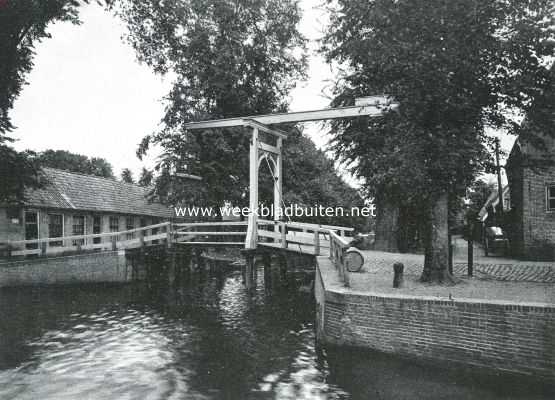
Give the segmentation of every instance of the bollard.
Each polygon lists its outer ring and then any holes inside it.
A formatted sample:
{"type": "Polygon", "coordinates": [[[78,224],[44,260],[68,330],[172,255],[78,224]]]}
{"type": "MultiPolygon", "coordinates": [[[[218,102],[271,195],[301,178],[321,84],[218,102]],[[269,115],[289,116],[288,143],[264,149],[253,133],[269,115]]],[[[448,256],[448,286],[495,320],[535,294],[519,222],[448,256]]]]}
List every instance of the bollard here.
{"type": "Polygon", "coordinates": [[[394,271],[393,288],[401,288],[403,279],[403,275],[404,267],[403,263],[397,262],[398,263],[394,263],[393,268],[394,271]]]}

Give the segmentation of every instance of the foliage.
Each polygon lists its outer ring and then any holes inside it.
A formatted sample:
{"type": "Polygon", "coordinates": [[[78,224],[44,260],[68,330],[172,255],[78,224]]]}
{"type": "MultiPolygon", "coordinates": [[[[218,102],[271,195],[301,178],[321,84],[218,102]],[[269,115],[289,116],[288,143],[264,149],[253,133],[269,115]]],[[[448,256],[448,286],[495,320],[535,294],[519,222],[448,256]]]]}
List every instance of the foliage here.
{"type": "Polygon", "coordinates": [[[153,175],[153,171],[149,170],[144,167],[143,167],[141,171],[141,174],[139,178],[138,183],[140,186],[147,187],[151,186],[154,177],[153,175]]]}
{"type": "Polygon", "coordinates": [[[46,150],[37,154],[36,160],[41,167],[47,167],[65,170],[72,172],[98,176],[108,178],[114,178],[113,169],[110,163],[103,158],[93,157],[89,157],[63,150],[46,150]]]}
{"type": "Polygon", "coordinates": [[[135,183],[134,178],[132,172],[129,168],[124,168],[121,173],[121,180],[122,182],[134,184],[135,183]]]}
{"type": "Polygon", "coordinates": [[[544,169],[555,164],[555,154],[550,150],[554,147],[555,131],[555,68],[552,67],[544,89],[535,98],[526,115],[525,122],[518,128],[519,138],[519,142],[523,145],[529,144],[533,149],[533,155],[527,155],[526,163],[539,172],[544,169]]]}
{"type": "Polygon", "coordinates": [[[40,170],[37,164],[34,153],[30,152],[17,152],[11,147],[2,143],[2,139],[0,136],[0,203],[6,204],[14,204],[24,201],[25,187],[39,187],[44,182],[41,178],[40,170]]]}
{"type": "MultiPolygon", "coordinates": [[[[353,207],[364,208],[364,202],[360,194],[341,179],[334,166],[334,162],[326,156],[324,152],[316,148],[312,141],[297,130],[293,130],[284,142],[283,157],[283,171],[284,175],[283,188],[283,196],[285,205],[296,204],[303,207],[312,207],[320,205],[324,207],[342,207],[345,212],[350,212],[353,207]]],[[[307,217],[305,222],[346,226],[352,226],[361,231],[367,231],[371,218],[365,217],[350,217],[346,215],[330,217],[307,217]]],[[[261,198],[270,198],[261,187],[261,198]]],[[[294,220],[301,220],[299,217],[294,220]]]]}
{"type": "Polygon", "coordinates": [[[330,7],[334,8],[322,49],[329,62],[336,62],[343,67],[342,78],[336,88],[334,105],[352,104],[355,97],[372,94],[387,93],[400,103],[399,112],[390,112],[385,118],[372,120],[362,119],[340,121],[334,124],[336,135],[332,144],[337,154],[352,165],[353,172],[365,181],[364,187],[367,192],[380,195],[389,201],[427,210],[426,266],[445,271],[447,245],[437,248],[438,243],[446,237],[437,230],[446,228],[446,201],[437,202],[454,191],[471,183],[476,175],[492,162],[489,152],[492,141],[486,134],[486,127],[505,128],[510,132],[516,132],[516,126],[507,115],[507,110],[517,109],[526,113],[533,99],[549,84],[549,70],[544,60],[554,53],[554,6],[552,0],[533,0],[526,2],[496,0],[485,2],[474,0],[385,0],[363,1],[329,0],[330,7]]]}
{"type": "Polygon", "coordinates": [[[23,201],[23,186],[34,187],[40,186],[39,171],[32,153],[15,151],[9,144],[12,140],[7,135],[14,127],[11,122],[9,114],[24,85],[28,83],[26,79],[33,66],[34,49],[37,43],[51,36],[46,30],[50,23],[61,21],[78,23],[78,6],[88,1],[66,0],[2,0],[0,4],[0,152],[1,156],[0,161],[0,199],[11,201],[23,201]]]}
{"type": "Polygon", "coordinates": [[[164,74],[171,71],[174,77],[173,87],[167,97],[167,106],[161,130],[144,138],[138,150],[138,156],[144,155],[152,144],[161,145],[163,152],[157,169],[156,193],[169,201],[175,200],[216,205],[228,201],[241,205],[245,204],[248,185],[248,153],[249,137],[243,129],[233,129],[206,131],[185,131],[184,124],[191,121],[249,115],[284,110],[286,106],[286,97],[297,78],[302,78],[306,63],[304,52],[304,40],[296,28],[301,13],[295,0],[187,0],[182,2],[134,1],[123,1],[118,11],[129,27],[128,40],[136,50],[139,60],[150,66],[157,72],[164,74]],[[201,182],[187,181],[173,176],[174,171],[182,171],[203,177],[201,182]]]}
{"type": "Polygon", "coordinates": [[[0,5],[0,134],[4,134],[13,129],[8,113],[13,106],[14,101],[20,93],[23,87],[27,83],[26,76],[31,70],[33,66],[34,49],[37,43],[50,36],[47,30],[49,24],[58,21],[67,21],[78,24],[78,8],[81,2],[74,0],[5,0],[0,5]]]}

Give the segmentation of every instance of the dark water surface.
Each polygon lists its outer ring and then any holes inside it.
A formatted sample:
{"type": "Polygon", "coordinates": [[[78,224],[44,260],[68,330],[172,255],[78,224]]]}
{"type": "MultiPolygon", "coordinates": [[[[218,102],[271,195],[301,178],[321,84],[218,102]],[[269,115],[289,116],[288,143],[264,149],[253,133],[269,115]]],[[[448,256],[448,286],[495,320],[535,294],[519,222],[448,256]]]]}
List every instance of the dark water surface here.
{"type": "Polygon", "coordinates": [[[0,290],[0,399],[56,399],[418,399],[519,399],[554,398],[550,388],[508,377],[489,377],[437,367],[423,366],[413,362],[379,354],[344,350],[322,351],[315,349],[314,324],[314,305],[310,295],[286,288],[267,294],[260,287],[252,298],[245,293],[238,273],[203,279],[195,277],[175,295],[167,297],[138,286],[65,286],[0,290]]]}

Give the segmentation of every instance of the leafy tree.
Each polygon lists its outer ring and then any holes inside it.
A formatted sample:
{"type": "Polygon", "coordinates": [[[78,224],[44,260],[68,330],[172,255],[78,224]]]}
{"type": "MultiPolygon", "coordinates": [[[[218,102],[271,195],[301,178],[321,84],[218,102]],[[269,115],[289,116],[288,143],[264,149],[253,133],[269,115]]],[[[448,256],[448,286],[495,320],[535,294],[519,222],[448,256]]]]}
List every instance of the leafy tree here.
{"type": "MultiPolygon", "coordinates": [[[[353,207],[363,208],[364,204],[363,198],[358,192],[343,181],[335,169],[333,160],[329,159],[324,152],[316,148],[315,144],[298,130],[293,130],[284,142],[283,155],[283,197],[285,205],[296,204],[305,207],[321,206],[326,207],[341,207],[346,212],[350,212],[353,207]]],[[[303,220],[312,223],[328,224],[344,226],[352,226],[361,231],[368,230],[368,226],[371,222],[371,218],[362,216],[352,217],[345,214],[332,217],[308,217],[303,220]]],[[[260,198],[265,199],[272,199],[271,194],[267,189],[273,189],[272,185],[260,185],[260,198]]],[[[260,183],[271,182],[271,176],[266,179],[261,176],[260,183]]],[[[295,218],[296,221],[302,218],[295,218]]]]}
{"type": "Polygon", "coordinates": [[[304,53],[304,40],[296,28],[301,16],[297,3],[293,0],[187,0],[182,2],[124,1],[118,11],[129,27],[128,40],[136,50],[139,59],[160,73],[174,72],[175,79],[167,100],[167,106],[161,130],[144,138],[137,153],[142,157],[153,143],[163,148],[163,154],[157,166],[156,194],[170,202],[183,201],[199,204],[222,205],[226,200],[238,205],[247,204],[245,194],[248,189],[248,155],[249,137],[243,129],[234,129],[203,131],[185,131],[184,123],[203,119],[241,116],[286,110],[286,96],[296,80],[302,77],[306,64],[304,53]],[[174,176],[174,170],[202,176],[202,181],[185,181],[174,176]]]}
{"type": "Polygon", "coordinates": [[[47,167],[60,169],[84,174],[93,175],[114,179],[113,169],[110,163],[103,158],[93,157],[90,158],[86,156],[69,152],[64,150],[46,150],[37,155],[36,160],[41,167],[47,167]]]}
{"type": "Polygon", "coordinates": [[[41,176],[39,168],[33,152],[17,152],[12,147],[3,144],[4,139],[0,136],[0,203],[5,204],[16,204],[24,201],[24,189],[27,187],[40,187],[44,182],[41,176]]]}
{"type": "Polygon", "coordinates": [[[33,187],[40,186],[39,169],[31,152],[17,152],[9,144],[12,140],[7,135],[14,127],[11,122],[9,114],[16,99],[27,82],[27,76],[33,67],[34,48],[36,44],[49,37],[47,30],[49,24],[60,21],[66,21],[78,24],[78,7],[89,0],[1,0],[0,5],[0,155],[0,200],[23,201],[23,187],[33,187]]]}
{"type": "Polygon", "coordinates": [[[138,183],[141,186],[146,187],[151,186],[154,176],[153,177],[153,172],[143,167],[141,173],[138,183]]]}
{"type": "Polygon", "coordinates": [[[355,97],[385,92],[401,103],[398,112],[389,112],[384,119],[338,121],[334,124],[336,135],[333,145],[338,155],[352,164],[354,173],[365,180],[365,190],[380,199],[379,206],[410,207],[414,210],[420,210],[425,251],[425,264],[421,279],[425,281],[448,282],[453,280],[447,270],[448,244],[448,197],[461,187],[466,187],[491,160],[490,153],[491,140],[486,134],[486,127],[503,128],[513,133],[517,127],[508,116],[508,110],[528,111],[533,99],[549,84],[547,57],[554,55],[554,6],[552,0],[510,1],[444,0],[330,0],[331,20],[322,48],[329,62],[336,62],[345,69],[336,88],[334,106],[352,104],[355,97]]]}
{"type": "Polygon", "coordinates": [[[124,168],[121,173],[121,180],[122,182],[134,184],[135,183],[132,172],[129,168],[124,168]]]}
{"type": "Polygon", "coordinates": [[[73,0],[6,0],[0,3],[0,133],[3,134],[13,129],[8,113],[13,106],[15,100],[26,83],[26,76],[32,70],[35,45],[50,36],[47,32],[47,28],[50,23],[58,21],[67,21],[78,24],[77,11],[80,2],[73,0]]]}

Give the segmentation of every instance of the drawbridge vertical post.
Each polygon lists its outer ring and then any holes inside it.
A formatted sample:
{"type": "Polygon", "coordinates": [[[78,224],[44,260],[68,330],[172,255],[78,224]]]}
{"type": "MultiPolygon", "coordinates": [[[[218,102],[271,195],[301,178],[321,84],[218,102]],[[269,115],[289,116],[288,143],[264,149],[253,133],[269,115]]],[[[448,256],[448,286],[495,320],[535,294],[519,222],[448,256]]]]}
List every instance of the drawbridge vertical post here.
{"type": "Polygon", "coordinates": [[[257,245],[257,228],[258,196],[258,146],[259,148],[258,128],[253,127],[251,136],[249,160],[249,207],[250,207],[248,219],[248,226],[245,245],[245,249],[256,249],[257,245]]]}
{"type": "MultiPolygon", "coordinates": [[[[277,139],[277,145],[278,153],[275,157],[275,169],[274,174],[275,178],[274,187],[274,221],[278,222],[282,216],[281,213],[286,211],[281,209],[282,205],[282,184],[283,180],[282,167],[282,144],[283,140],[280,136],[277,139]]],[[[279,232],[279,224],[276,223],[274,227],[275,232],[279,232]]]]}

